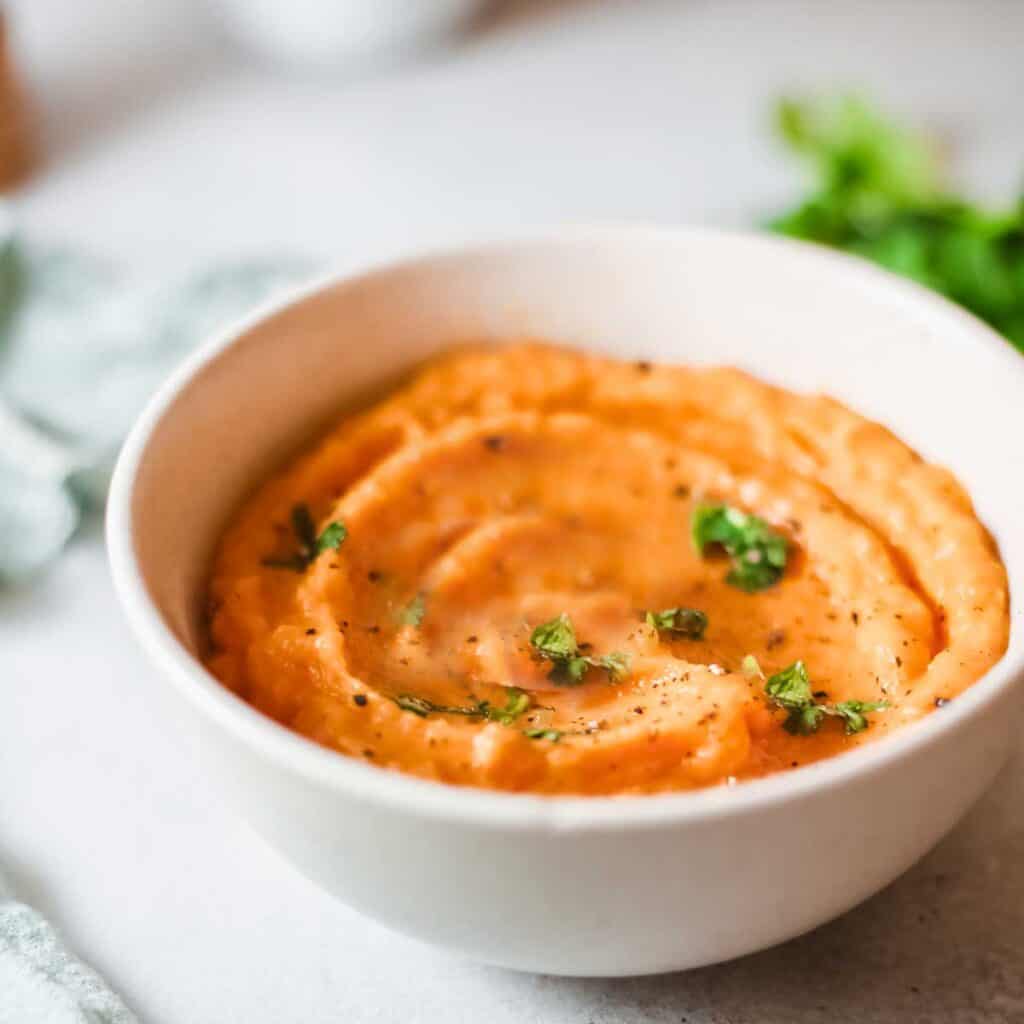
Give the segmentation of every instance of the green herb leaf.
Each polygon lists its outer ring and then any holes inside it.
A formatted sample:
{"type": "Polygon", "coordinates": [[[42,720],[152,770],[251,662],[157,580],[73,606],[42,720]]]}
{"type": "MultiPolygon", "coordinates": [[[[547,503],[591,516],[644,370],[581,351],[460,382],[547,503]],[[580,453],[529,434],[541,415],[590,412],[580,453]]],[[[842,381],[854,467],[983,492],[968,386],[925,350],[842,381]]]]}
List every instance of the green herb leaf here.
{"type": "MultiPolygon", "coordinates": [[[[869,727],[868,713],[885,710],[890,706],[884,701],[866,701],[852,700],[838,703],[834,705],[817,701],[804,663],[798,661],[768,678],[765,683],[765,692],[774,704],[789,713],[783,727],[792,734],[809,735],[817,732],[826,716],[841,718],[848,736],[861,731],[869,727]]],[[[754,663],[760,676],[760,668],[751,655],[744,659],[744,666],[746,671],[748,658],[754,663]]]]}
{"type": "Polygon", "coordinates": [[[755,592],[766,588],[777,582],[783,574],[788,557],[788,541],[783,535],[772,528],[765,520],[724,504],[700,504],[694,510],[691,526],[693,542],[699,554],[704,555],[708,547],[721,546],[731,558],[731,569],[725,580],[730,584],[748,592],[755,592]]]}
{"type": "Polygon", "coordinates": [[[396,615],[397,621],[402,625],[406,625],[416,627],[420,626],[424,617],[426,608],[425,601],[425,594],[420,592],[403,608],[396,615]]]}
{"type": "Polygon", "coordinates": [[[705,613],[697,609],[684,607],[678,607],[657,611],[647,611],[645,616],[647,624],[651,626],[659,632],[666,632],[682,636],[689,639],[698,640],[703,638],[708,623],[708,619],[705,613]]]}
{"type": "Polygon", "coordinates": [[[586,663],[593,667],[605,670],[612,682],[619,682],[628,675],[632,657],[627,652],[612,652],[606,655],[585,658],[586,663]]]}
{"type": "Polygon", "coordinates": [[[746,677],[753,679],[765,680],[765,675],[756,657],[749,654],[742,659],[741,666],[741,670],[746,677]]]}
{"type": "Polygon", "coordinates": [[[768,678],[765,685],[765,691],[778,706],[787,709],[798,709],[806,706],[813,702],[813,693],[806,667],[802,661],[798,661],[768,678]]]}
{"type": "Polygon", "coordinates": [[[286,569],[300,573],[304,572],[319,554],[327,550],[337,550],[347,537],[347,528],[341,520],[331,521],[318,536],[315,523],[307,505],[302,502],[293,506],[290,517],[292,529],[298,544],[298,551],[292,555],[267,557],[262,560],[263,565],[272,568],[286,569]]]}
{"type": "Polygon", "coordinates": [[[559,685],[568,686],[576,686],[583,682],[590,663],[587,658],[580,656],[570,658],[555,660],[547,678],[559,685]]]}
{"type": "Polygon", "coordinates": [[[506,690],[506,703],[504,708],[497,708],[485,702],[480,703],[480,707],[483,717],[507,726],[512,724],[518,717],[529,709],[531,705],[531,696],[523,690],[510,686],[506,690]]]}
{"type": "Polygon", "coordinates": [[[395,703],[403,710],[409,711],[420,717],[426,717],[431,713],[439,710],[438,706],[425,699],[406,694],[402,694],[394,698],[395,703]]]}
{"type": "Polygon", "coordinates": [[[558,743],[564,734],[561,730],[550,728],[533,728],[522,731],[527,738],[535,740],[545,740],[558,743]]]}
{"type": "Polygon", "coordinates": [[[810,735],[818,731],[826,713],[825,707],[814,703],[801,707],[797,707],[790,709],[788,716],[783,725],[787,732],[797,735],[810,735]]]}
{"type": "Polygon", "coordinates": [[[847,734],[855,734],[869,727],[869,720],[865,717],[867,713],[885,710],[890,706],[886,701],[868,701],[850,700],[835,704],[830,711],[843,720],[847,734]]]}
{"type": "Polygon", "coordinates": [[[538,655],[553,661],[568,660],[577,654],[577,640],[572,622],[565,612],[556,618],[537,626],[531,633],[530,643],[538,655]]]}
{"type": "Polygon", "coordinates": [[[340,521],[332,521],[321,533],[317,539],[315,545],[316,555],[328,550],[337,550],[347,537],[347,529],[344,523],[340,521]]]}
{"type": "Polygon", "coordinates": [[[798,661],[768,678],[765,684],[765,692],[777,706],[787,711],[788,715],[784,727],[791,733],[806,735],[816,732],[825,713],[815,702],[809,678],[803,662],[798,661]]]}
{"type": "Polygon", "coordinates": [[[583,682],[589,666],[604,669],[608,674],[611,681],[619,681],[629,673],[630,656],[623,652],[614,652],[602,656],[580,655],[574,627],[568,615],[564,612],[558,617],[536,627],[531,633],[530,642],[537,656],[553,662],[549,678],[558,685],[575,686],[583,682]]]}
{"type": "Polygon", "coordinates": [[[466,717],[495,721],[507,726],[513,724],[518,717],[530,708],[532,700],[529,694],[522,690],[514,687],[506,687],[506,705],[501,708],[494,707],[486,700],[463,706],[437,704],[427,699],[407,694],[403,694],[393,698],[398,707],[411,712],[422,718],[434,713],[460,715],[466,717]]]}

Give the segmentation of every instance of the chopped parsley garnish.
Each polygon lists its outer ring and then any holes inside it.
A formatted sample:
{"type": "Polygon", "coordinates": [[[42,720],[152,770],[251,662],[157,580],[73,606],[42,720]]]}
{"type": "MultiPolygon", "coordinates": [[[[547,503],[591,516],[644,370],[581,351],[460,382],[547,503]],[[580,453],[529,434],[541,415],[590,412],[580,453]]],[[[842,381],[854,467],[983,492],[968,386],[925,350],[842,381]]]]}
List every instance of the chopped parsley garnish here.
{"type": "Polygon", "coordinates": [[[332,521],[318,535],[314,521],[307,505],[302,502],[294,506],[291,513],[291,526],[298,544],[298,550],[293,554],[281,557],[270,557],[263,559],[262,564],[268,567],[286,569],[300,573],[305,571],[319,555],[328,550],[337,550],[347,537],[347,528],[341,520],[332,521]]]}
{"type": "Polygon", "coordinates": [[[527,738],[535,740],[545,740],[558,743],[564,734],[562,730],[550,728],[533,728],[522,731],[527,738]]]}
{"type": "Polygon", "coordinates": [[[563,613],[556,618],[537,626],[531,633],[530,642],[537,654],[552,661],[557,661],[571,658],[576,655],[578,649],[575,631],[568,614],[563,613]]]}
{"type": "Polygon", "coordinates": [[[508,727],[531,706],[531,696],[523,690],[513,687],[506,687],[506,702],[504,707],[498,707],[485,700],[462,706],[437,704],[427,699],[407,694],[403,694],[393,698],[398,707],[424,718],[434,713],[451,714],[497,722],[508,727]]]}
{"type": "Polygon", "coordinates": [[[556,618],[537,626],[531,634],[530,643],[538,657],[553,662],[549,677],[556,684],[573,686],[582,683],[589,668],[593,667],[605,670],[613,683],[621,680],[629,673],[630,657],[626,652],[614,652],[601,656],[581,655],[572,621],[565,612],[556,618]]]}
{"type": "Polygon", "coordinates": [[[775,705],[789,713],[784,727],[791,733],[807,735],[817,731],[825,714],[823,708],[816,703],[805,666],[802,661],[798,661],[768,678],[765,683],[765,691],[775,705]]]}
{"type": "Polygon", "coordinates": [[[590,666],[605,670],[612,681],[620,681],[628,675],[631,661],[630,655],[625,652],[612,652],[606,655],[586,658],[587,662],[590,666]]]}
{"type": "Polygon", "coordinates": [[[317,555],[327,550],[337,550],[347,537],[347,529],[342,521],[332,521],[320,534],[316,540],[315,549],[317,555]]]}
{"type": "Polygon", "coordinates": [[[859,733],[869,727],[869,721],[865,716],[869,713],[887,709],[889,705],[884,701],[871,701],[849,700],[832,705],[831,713],[843,719],[847,734],[859,733]]]}
{"type": "Polygon", "coordinates": [[[774,705],[789,713],[783,727],[789,732],[798,735],[810,735],[817,732],[826,716],[841,719],[847,734],[851,735],[867,729],[869,725],[867,714],[888,709],[889,705],[886,701],[870,701],[850,700],[832,704],[817,701],[804,662],[797,661],[766,679],[756,659],[749,655],[742,661],[745,674],[763,679],[765,692],[774,705]]]}
{"type": "Polygon", "coordinates": [[[529,694],[519,688],[509,687],[506,691],[506,705],[502,708],[498,708],[485,701],[481,702],[478,706],[482,716],[489,720],[499,722],[504,725],[510,725],[531,706],[531,698],[529,694]]]}
{"type": "Polygon", "coordinates": [[[421,592],[416,595],[407,605],[398,612],[396,617],[398,622],[402,625],[407,625],[417,627],[421,625],[426,610],[425,599],[425,595],[421,592]]]}
{"type": "Polygon", "coordinates": [[[439,712],[447,709],[428,700],[411,695],[403,694],[394,698],[395,703],[403,710],[409,711],[421,717],[425,717],[434,712],[439,712]]]}
{"type": "Polygon", "coordinates": [[[703,556],[709,546],[720,546],[731,558],[731,568],[726,578],[728,583],[747,592],[756,592],[771,586],[782,577],[787,561],[788,541],[782,534],[772,528],[765,520],[724,504],[712,505],[702,504],[695,507],[691,525],[693,542],[699,554],[703,556]]]}
{"type": "Polygon", "coordinates": [[[706,614],[698,609],[683,607],[677,607],[656,611],[647,611],[645,617],[647,624],[659,632],[665,632],[695,640],[699,640],[703,638],[708,622],[706,614]]]}
{"type": "Polygon", "coordinates": [[[756,678],[763,681],[765,679],[764,674],[756,657],[749,654],[742,659],[741,666],[741,670],[743,674],[750,678],[756,678]]]}
{"type": "Polygon", "coordinates": [[[558,685],[569,686],[575,686],[581,684],[591,663],[586,657],[577,655],[571,658],[554,660],[552,668],[549,673],[549,678],[558,685]]]}

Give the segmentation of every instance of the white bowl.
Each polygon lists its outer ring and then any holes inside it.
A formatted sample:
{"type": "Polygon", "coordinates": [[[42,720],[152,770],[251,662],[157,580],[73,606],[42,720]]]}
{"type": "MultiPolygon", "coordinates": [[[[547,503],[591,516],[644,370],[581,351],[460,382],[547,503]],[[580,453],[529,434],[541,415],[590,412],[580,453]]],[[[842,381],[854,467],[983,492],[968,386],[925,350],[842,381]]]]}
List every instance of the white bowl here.
{"type": "Polygon", "coordinates": [[[188,702],[212,780],[267,840],[324,889],[394,929],[478,959],[519,969],[573,975],[628,975],[693,967],[755,951],[815,927],[878,891],[916,861],[962,816],[998,771],[1019,721],[1024,673],[1024,619],[1015,600],[1010,650],[987,676],[941,711],[889,738],[824,762],[730,788],[632,798],[542,798],[449,787],[378,769],[323,749],[268,719],[221,686],[197,660],[203,587],[212,546],[238,502],[268,471],[337,414],[339,407],[457,340],[538,337],[633,358],[737,365],[796,389],[826,390],[885,423],[925,454],[950,466],[967,486],[1000,545],[1015,596],[1024,592],[1024,359],[978,321],[928,292],[852,259],[778,239],[689,230],[610,228],[463,249],[316,285],[208,343],[165,385],[140,418],[122,452],[109,500],[108,533],[114,579],[130,622],[159,672],[188,702]]]}

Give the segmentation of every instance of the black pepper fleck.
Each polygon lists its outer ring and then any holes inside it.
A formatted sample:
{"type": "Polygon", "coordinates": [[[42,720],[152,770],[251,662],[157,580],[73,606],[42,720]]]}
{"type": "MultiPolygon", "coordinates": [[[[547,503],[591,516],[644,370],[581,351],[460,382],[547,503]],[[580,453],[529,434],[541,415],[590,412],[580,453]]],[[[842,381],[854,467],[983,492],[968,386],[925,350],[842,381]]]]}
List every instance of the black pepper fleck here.
{"type": "Polygon", "coordinates": [[[352,698],[355,704],[360,707],[365,707],[368,703],[368,699],[366,695],[362,694],[357,694],[352,698]]]}

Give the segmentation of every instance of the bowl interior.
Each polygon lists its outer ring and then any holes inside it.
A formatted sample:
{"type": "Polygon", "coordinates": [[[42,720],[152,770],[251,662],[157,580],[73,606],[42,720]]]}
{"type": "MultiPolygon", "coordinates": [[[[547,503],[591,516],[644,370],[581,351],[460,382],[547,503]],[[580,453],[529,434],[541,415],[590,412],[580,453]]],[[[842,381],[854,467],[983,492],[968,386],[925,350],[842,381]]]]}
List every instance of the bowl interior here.
{"type": "MultiPolygon", "coordinates": [[[[1014,593],[1024,593],[1024,434],[1024,359],[985,327],[933,295],[865,265],[819,249],[773,239],[698,231],[610,229],[449,252],[318,287],[212,342],[176,374],[139,421],[120,474],[132,544],[142,582],[167,625],[193,654],[198,649],[205,574],[215,540],[244,495],[293,450],[338,415],[427,357],[456,343],[540,338],[629,358],[738,366],[793,389],[827,392],[886,425],[928,458],[949,466],[967,487],[1000,546],[1014,593]]],[[[1010,657],[1019,658],[1023,644],[1021,606],[1014,603],[1010,657]]]]}

